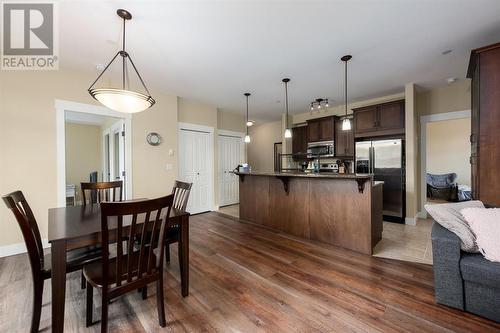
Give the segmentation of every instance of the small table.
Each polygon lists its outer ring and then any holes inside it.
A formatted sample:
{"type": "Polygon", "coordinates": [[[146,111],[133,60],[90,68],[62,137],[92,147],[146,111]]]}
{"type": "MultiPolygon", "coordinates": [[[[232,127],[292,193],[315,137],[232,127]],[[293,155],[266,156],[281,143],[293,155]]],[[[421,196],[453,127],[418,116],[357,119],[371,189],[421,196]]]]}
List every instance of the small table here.
{"type": "MultiPolygon", "coordinates": [[[[52,275],[51,279],[52,291],[52,332],[63,332],[64,328],[65,295],[66,287],[66,254],[68,250],[82,248],[88,246],[97,245],[101,243],[101,210],[98,204],[83,206],[73,206],[49,209],[48,216],[48,240],[51,245],[51,263],[52,275]]],[[[180,264],[182,296],[187,297],[189,290],[189,213],[172,208],[170,214],[168,225],[173,225],[178,224],[180,227],[180,237],[179,241],[181,249],[180,254],[180,264]]],[[[124,231],[126,227],[126,223],[124,218],[124,231]]],[[[110,240],[112,240],[112,233],[110,233],[110,240]]],[[[109,231],[113,231],[112,225],[109,231]]]]}

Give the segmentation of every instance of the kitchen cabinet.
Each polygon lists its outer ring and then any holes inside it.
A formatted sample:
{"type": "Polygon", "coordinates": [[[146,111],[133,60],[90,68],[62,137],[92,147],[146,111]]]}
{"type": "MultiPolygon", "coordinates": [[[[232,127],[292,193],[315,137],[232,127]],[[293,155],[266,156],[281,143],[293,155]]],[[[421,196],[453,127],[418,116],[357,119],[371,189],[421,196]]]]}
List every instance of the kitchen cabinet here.
{"type": "Polygon", "coordinates": [[[500,141],[498,137],[498,129],[500,125],[500,43],[473,50],[471,54],[467,76],[471,80],[471,155],[470,159],[471,167],[471,185],[473,198],[495,206],[500,205],[500,179],[497,172],[500,161],[500,141]]]}
{"type": "Polygon", "coordinates": [[[295,154],[306,154],[307,152],[307,133],[308,127],[306,126],[300,126],[296,127],[292,127],[292,153],[295,154]]]}
{"type": "Polygon", "coordinates": [[[335,117],[334,123],[335,125],[335,138],[334,142],[335,148],[335,157],[354,157],[354,135],[352,126],[350,130],[342,130],[342,124],[343,118],[335,117]]]}
{"type": "Polygon", "coordinates": [[[327,117],[318,118],[312,119],[307,121],[307,136],[308,142],[329,141],[334,140],[334,116],[329,116],[327,117]]]}
{"type": "Polygon", "coordinates": [[[397,101],[391,102],[354,109],[354,137],[370,137],[405,134],[405,100],[399,100],[397,101]]]}

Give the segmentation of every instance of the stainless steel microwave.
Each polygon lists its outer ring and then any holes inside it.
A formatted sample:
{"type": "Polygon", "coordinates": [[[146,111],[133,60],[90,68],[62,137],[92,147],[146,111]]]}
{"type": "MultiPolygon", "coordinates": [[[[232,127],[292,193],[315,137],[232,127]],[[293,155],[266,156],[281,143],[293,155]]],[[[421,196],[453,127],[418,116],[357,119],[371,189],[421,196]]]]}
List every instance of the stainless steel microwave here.
{"type": "Polygon", "coordinates": [[[334,155],[334,142],[332,141],[322,141],[324,142],[319,142],[309,143],[308,145],[307,154],[312,157],[316,156],[329,157],[333,157],[334,155]]]}

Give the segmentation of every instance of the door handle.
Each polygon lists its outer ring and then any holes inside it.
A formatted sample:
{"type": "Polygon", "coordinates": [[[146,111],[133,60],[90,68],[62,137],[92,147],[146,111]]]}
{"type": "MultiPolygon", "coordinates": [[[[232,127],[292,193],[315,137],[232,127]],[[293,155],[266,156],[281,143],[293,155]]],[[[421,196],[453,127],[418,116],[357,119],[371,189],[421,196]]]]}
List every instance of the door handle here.
{"type": "Polygon", "coordinates": [[[199,175],[199,172],[196,174],[199,175]]]}

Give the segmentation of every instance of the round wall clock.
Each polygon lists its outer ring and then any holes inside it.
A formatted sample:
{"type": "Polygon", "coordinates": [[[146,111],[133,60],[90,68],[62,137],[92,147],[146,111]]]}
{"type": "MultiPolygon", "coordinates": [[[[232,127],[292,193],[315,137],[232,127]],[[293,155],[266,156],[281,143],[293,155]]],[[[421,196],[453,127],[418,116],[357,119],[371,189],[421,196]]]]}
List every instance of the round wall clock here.
{"type": "Polygon", "coordinates": [[[161,137],[159,134],[155,132],[152,132],[147,135],[146,139],[149,144],[153,146],[158,146],[161,142],[161,137]]]}

